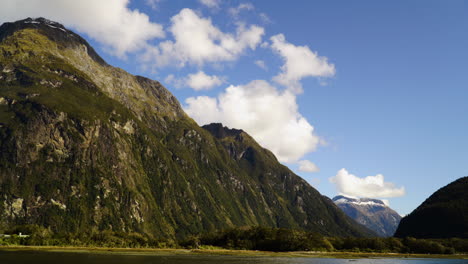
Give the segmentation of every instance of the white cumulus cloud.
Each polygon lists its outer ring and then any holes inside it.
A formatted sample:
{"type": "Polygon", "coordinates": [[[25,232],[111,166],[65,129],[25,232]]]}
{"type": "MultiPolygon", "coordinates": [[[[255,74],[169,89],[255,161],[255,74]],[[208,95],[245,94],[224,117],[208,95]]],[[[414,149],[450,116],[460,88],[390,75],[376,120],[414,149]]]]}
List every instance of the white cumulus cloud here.
{"type": "Polygon", "coordinates": [[[299,166],[299,171],[304,172],[318,172],[319,170],[319,169],[316,164],[308,160],[301,160],[298,162],[299,166]]]}
{"type": "Polygon", "coordinates": [[[200,16],[191,9],[185,8],[176,15],[171,18],[171,25],[169,29],[175,40],[168,40],[161,42],[158,47],[149,48],[143,59],[148,62],[154,62],[160,67],[171,65],[177,65],[182,67],[188,64],[202,65],[208,62],[215,62],[234,61],[247,49],[255,49],[261,41],[265,30],[261,27],[254,25],[247,27],[243,24],[239,24],[235,34],[227,33],[223,32],[215,26],[209,18],[205,18],[200,16]]]}
{"type": "Polygon", "coordinates": [[[328,58],[319,56],[316,52],[311,51],[308,46],[297,46],[287,42],[283,34],[278,34],[270,38],[271,42],[271,48],[283,58],[284,64],[281,68],[281,72],[273,78],[275,81],[287,87],[297,93],[302,92],[302,88],[299,82],[302,79],[306,77],[330,77],[334,75],[336,71],[334,65],[328,62],[328,58]]]}
{"type": "Polygon", "coordinates": [[[200,96],[196,97],[190,97],[185,100],[186,105],[184,109],[190,117],[194,118],[199,125],[209,124],[215,122],[222,122],[222,114],[218,105],[217,99],[212,97],[206,96],[200,96]]]}
{"type": "Polygon", "coordinates": [[[78,1],[74,0],[0,0],[0,22],[14,21],[30,17],[44,17],[64,24],[90,36],[92,38],[104,45],[114,54],[120,56],[125,56],[126,53],[137,51],[143,49],[148,45],[148,41],[160,37],[164,37],[163,27],[156,23],[150,21],[148,16],[135,9],[133,10],[128,7],[129,0],[82,0],[78,1]]]}
{"type": "Polygon", "coordinates": [[[281,162],[296,162],[307,153],[315,150],[321,142],[320,138],[314,134],[314,128],[298,111],[298,106],[296,100],[296,95],[288,90],[280,91],[264,80],[256,80],[244,85],[230,86],[216,98],[205,96],[193,97],[186,99],[185,111],[201,125],[216,122],[221,122],[229,127],[242,129],[251,135],[264,147],[272,151],[281,162]]]}
{"type": "Polygon", "coordinates": [[[189,74],[188,76],[181,78],[177,78],[172,74],[168,75],[164,80],[164,82],[171,85],[176,88],[189,87],[197,91],[205,90],[209,90],[224,83],[225,82],[224,78],[214,75],[208,75],[202,71],[198,71],[197,73],[189,74]]]}
{"type": "Polygon", "coordinates": [[[193,89],[198,91],[201,90],[208,90],[214,87],[221,85],[224,81],[223,79],[217,76],[213,75],[208,75],[203,72],[203,71],[196,72],[198,73],[188,75],[186,81],[187,86],[191,87],[193,89]]]}
{"type": "Polygon", "coordinates": [[[374,198],[384,198],[399,197],[405,195],[405,187],[396,187],[393,183],[389,182],[385,182],[384,177],[381,173],[374,176],[368,176],[364,178],[360,178],[354,175],[349,173],[345,168],[339,170],[337,174],[329,179],[331,183],[334,183],[339,193],[346,195],[359,197],[374,198]]]}

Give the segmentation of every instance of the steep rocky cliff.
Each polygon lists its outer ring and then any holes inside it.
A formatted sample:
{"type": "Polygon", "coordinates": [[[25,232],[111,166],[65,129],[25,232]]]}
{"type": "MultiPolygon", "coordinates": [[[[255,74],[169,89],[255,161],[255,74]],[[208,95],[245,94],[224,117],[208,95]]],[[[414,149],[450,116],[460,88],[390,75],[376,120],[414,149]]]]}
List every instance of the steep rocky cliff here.
{"type": "Polygon", "coordinates": [[[373,233],[346,217],[328,198],[322,196],[306,182],[278,162],[272,153],[262,148],[247,134],[239,130],[228,130],[219,125],[202,128],[186,115],[173,95],[158,82],[139,76],[134,76],[107,64],[84,39],[57,23],[42,19],[28,19],[0,26],[0,230],[23,224],[37,224],[58,232],[84,233],[94,230],[112,230],[124,232],[139,232],[148,236],[172,238],[234,226],[256,225],[304,229],[328,235],[351,236],[365,236],[373,233]]]}

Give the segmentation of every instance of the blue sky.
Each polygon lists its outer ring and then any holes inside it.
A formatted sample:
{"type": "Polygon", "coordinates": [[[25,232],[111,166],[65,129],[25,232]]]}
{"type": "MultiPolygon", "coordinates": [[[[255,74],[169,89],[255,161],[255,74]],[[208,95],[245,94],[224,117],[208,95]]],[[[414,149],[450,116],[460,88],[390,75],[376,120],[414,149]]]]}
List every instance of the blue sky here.
{"type": "Polygon", "coordinates": [[[391,206],[401,214],[408,214],[437,189],[460,177],[468,175],[468,50],[468,3],[464,1],[266,1],[171,1],[167,0],[151,1],[90,1],[84,10],[79,9],[79,3],[65,4],[52,0],[40,2],[44,9],[19,6],[21,2],[3,1],[4,6],[13,5],[14,11],[5,9],[4,20],[14,20],[29,16],[44,16],[63,23],[82,34],[110,64],[120,67],[134,74],[143,75],[161,81],[179,100],[196,121],[207,120],[239,125],[275,151],[283,162],[327,196],[332,197],[340,192],[356,196],[372,196],[389,200],[391,206]],[[182,57],[180,47],[198,47],[197,35],[190,35],[186,46],[177,47],[175,31],[183,38],[186,28],[198,21],[219,38],[213,40],[214,46],[230,39],[236,44],[215,54],[213,50],[194,49],[192,53],[182,57]],[[162,42],[171,43],[173,51],[163,55],[162,42]],[[260,118],[262,122],[248,123],[251,117],[260,118]],[[202,72],[197,82],[189,77],[202,72]],[[292,54],[305,54],[303,62],[292,54]],[[72,16],[80,11],[90,16],[72,16]],[[106,5],[118,6],[115,12],[106,5]],[[100,27],[110,33],[100,31],[95,28],[100,27]],[[281,130],[289,124],[291,129],[281,130]]]}

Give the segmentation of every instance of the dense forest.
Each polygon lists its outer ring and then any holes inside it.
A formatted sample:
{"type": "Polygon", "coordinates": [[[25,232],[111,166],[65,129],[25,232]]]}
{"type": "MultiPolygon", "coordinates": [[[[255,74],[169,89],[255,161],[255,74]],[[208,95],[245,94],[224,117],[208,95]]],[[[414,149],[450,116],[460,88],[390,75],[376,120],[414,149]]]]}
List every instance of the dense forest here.
{"type": "Polygon", "coordinates": [[[402,219],[398,228],[395,234],[396,237],[405,237],[410,236],[420,238],[449,238],[453,237],[464,238],[468,238],[468,177],[463,177],[441,188],[433,194],[410,214],[402,219]]]}
{"type": "Polygon", "coordinates": [[[379,237],[367,238],[345,237],[326,237],[317,233],[279,228],[249,227],[251,228],[239,228],[231,229],[199,236],[193,236],[180,243],[183,247],[197,247],[203,245],[210,245],[224,248],[233,249],[262,250],[267,251],[335,251],[358,252],[385,252],[404,253],[443,254],[468,253],[468,239],[417,239],[409,237],[405,238],[383,238],[379,237]]]}
{"type": "Polygon", "coordinates": [[[69,233],[55,234],[49,230],[35,225],[16,227],[11,233],[25,232],[32,235],[25,237],[17,235],[0,238],[0,245],[25,245],[48,246],[78,246],[136,248],[185,248],[189,249],[210,248],[274,251],[309,251],[332,252],[359,252],[398,253],[445,254],[453,254],[468,253],[468,239],[455,238],[445,239],[418,239],[409,237],[403,238],[397,238],[393,237],[385,238],[378,237],[370,238],[342,237],[325,237],[318,233],[280,228],[255,227],[235,228],[198,235],[191,235],[181,240],[166,239],[156,240],[139,233],[127,233],[107,231],[95,231],[88,234],[73,234],[69,233]]]}

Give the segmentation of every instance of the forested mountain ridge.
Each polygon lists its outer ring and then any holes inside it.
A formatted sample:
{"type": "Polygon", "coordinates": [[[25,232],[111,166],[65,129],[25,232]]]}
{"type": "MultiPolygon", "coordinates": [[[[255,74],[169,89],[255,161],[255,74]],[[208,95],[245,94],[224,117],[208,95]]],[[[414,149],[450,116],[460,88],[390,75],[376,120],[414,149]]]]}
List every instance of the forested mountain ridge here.
{"type": "Polygon", "coordinates": [[[272,153],[262,148],[245,132],[222,138],[200,127],[184,112],[176,98],[158,82],[139,76],[135,76],[107,64],[83,38],[55,22],[40,18],[2,24],[0,31],[0,229],[7,230],[20,225],[40,225],[56,233],[78,233],[84,235],[95,232],[110,231],[127,233],[134,232],[151,237],[173,238],[237,226],[265,226],[308,230],[331,236],[370,236],[374,234],[355,222],[301,178],[279,163],[272,153]]]}
{"type": "Polygon", "coordinates": [[[468,238],[468,177],[463,177],[455,181],[440,189],[433,194],[411,213],[402,219],[395,234],[396,237],[405,237],[409,236],[419,238],[449,238],[453,237],[464,238],[468,238]]]}

